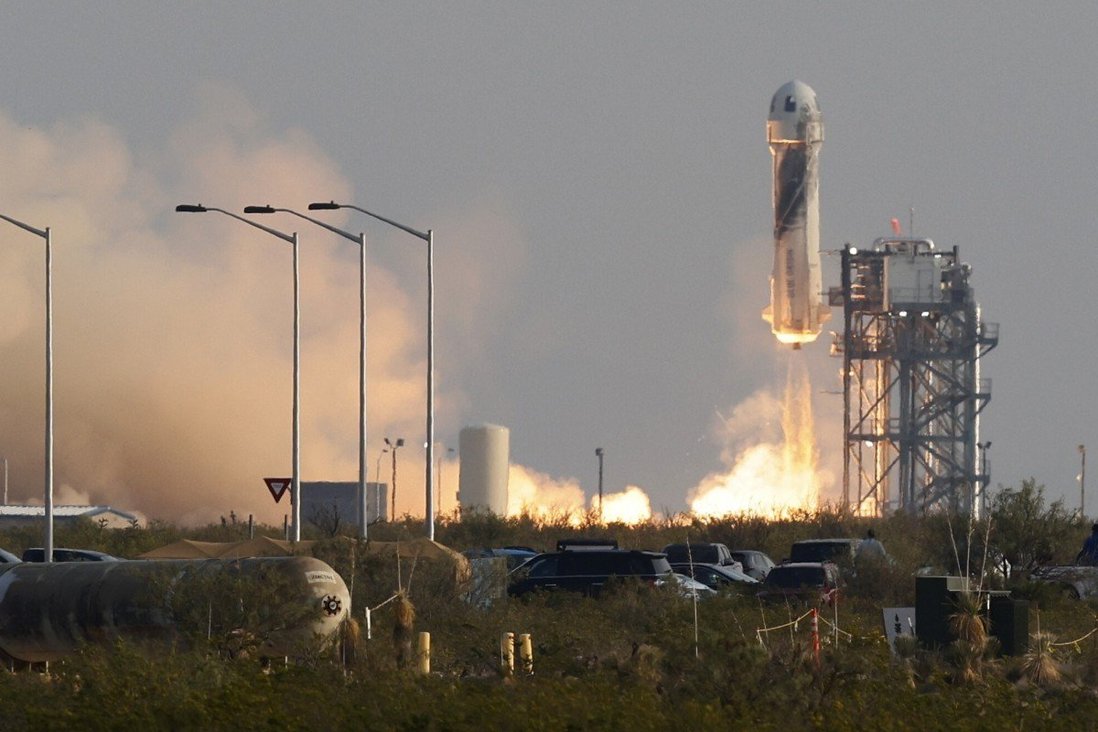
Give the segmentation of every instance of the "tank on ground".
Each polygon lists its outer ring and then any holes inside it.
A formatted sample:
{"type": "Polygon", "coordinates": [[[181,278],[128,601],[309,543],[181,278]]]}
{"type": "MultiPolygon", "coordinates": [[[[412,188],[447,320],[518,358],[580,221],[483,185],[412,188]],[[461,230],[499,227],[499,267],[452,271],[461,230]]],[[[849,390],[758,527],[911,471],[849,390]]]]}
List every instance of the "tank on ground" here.
{"type": "Polygon", "coordinates": [[[489,511],[500,516],[507,513],[509,468],[509,429],[491,423],[462,428],[459,437],[460,461],[459,484],[459,504],[463,513],[473,511],[489,511]]]}
{"type": "Polygon", "coordinates": [[[192,634],[222,633],[235,638],[262,657],[300,656],[328,643],[350,611],[350,597],[344,581],[328,564],[311,557],[265,557],[231,560],[146,560],[98,562],[30,563],[0,565],[0,652],[14,660],[33,663],[54,661],[76,651],[81,645],[125,639],[131,641],[166,641],[192,634]]]}

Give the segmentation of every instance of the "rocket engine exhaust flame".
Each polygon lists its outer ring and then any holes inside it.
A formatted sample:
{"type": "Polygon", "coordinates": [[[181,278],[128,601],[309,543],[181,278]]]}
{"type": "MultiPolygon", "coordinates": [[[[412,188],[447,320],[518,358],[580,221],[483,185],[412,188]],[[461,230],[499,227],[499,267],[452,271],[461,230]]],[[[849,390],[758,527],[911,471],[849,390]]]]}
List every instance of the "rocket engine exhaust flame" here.
{"type": "Polygon", "coordinates": [[[780,414],[782,435],[780,440],[758,442],[741,451],[728,472],[711,474],[700,483],[689,499],[691,511],[698,516],[715,517],[746,514],[777,518],[795,509],[814,510],[818,508],[823,478],[818,468],[818,449],[816,444],[809,377],[800,358],[789,363],[784,396],[780,402],[767,394],[760,407],[737,416],[741,420],[754,422],[744,427],[764,425],[774,414],[780,414]]]}
{"type": "Polygon", "coordinates": [[[798,347],[817,338],[830,315],[827,305],[821,301],[822,290],[819,251],[818,157],[823,140],[823,122],[815,92],[802,82],[792,81],[780,87],[772,99],[767,126],[768,141],[773,158],[774,258],[771,280],[771,303],[763,312],[763,318],[771,323],[773,333],[780,342],[798,347]]]}

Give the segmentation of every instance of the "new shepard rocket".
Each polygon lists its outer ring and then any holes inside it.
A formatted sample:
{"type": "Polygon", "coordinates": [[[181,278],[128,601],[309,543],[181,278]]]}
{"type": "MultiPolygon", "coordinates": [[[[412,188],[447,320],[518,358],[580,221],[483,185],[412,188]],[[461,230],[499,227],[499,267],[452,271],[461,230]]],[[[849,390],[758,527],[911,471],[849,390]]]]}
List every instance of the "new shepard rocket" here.
{"type": "Polygon", "coordinates": [[[799,349],[801,344],[814,341],[830,316],[828,306],[821,300],[822,290],[819,250],[818,156],[823,140],[823,122],[815,92],[804,83],[794,80],[780,87],[772,98],[767,125],[767,136],[773,159],[774,259],[771,279],[771,304],[763,312],[763,318],[772,324],[772,331],[780,342],[799,349]]]}

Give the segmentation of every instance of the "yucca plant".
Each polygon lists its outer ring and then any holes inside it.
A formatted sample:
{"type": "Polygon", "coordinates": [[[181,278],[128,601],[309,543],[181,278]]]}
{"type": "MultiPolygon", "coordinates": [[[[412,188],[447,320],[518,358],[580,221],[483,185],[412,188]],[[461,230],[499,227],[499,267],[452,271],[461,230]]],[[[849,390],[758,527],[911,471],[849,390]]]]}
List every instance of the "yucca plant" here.
{"type": "Polygon", "coordinates": [[[957,639],[971,644],[979,648],[981,654],[986,645],[988,636],[987,631],[987,620],[982,611],[981,597],[978,592],[966,591],[959,594],[956,603],[956,611],[949,618],[950,630],[957,639]]]}
{"type": "Polygon", "coordinates": [[[956,611],[949,618],[950,630],[957,639],[953,644],[952,654],[958,669],[958,680],[964,683],[973,683],[981,680],[984,656],[988,643],[986,619],[982,612],[979,592],[960,592],[956,604],[956,611]]]}
{"type": "Polygon", "coordinates": [[[1052,634],[1040,631],[1031,636],[1031,648],[1024,656],[1022,666],[1023,677],[1031,683],[1045,688],[1057,685],[1061,682],[1063,674],[1059,663],[1054,656],[1053,645],[1055,638],[1052,634]]]}
{"type": "Polygon", "coordinates": [[[407,591],[401,590],[398,594],[394,604],[395,610],[395,618],[393,636],[394,649],[398,668],[406,665],[412,657],[412,634],[416,613],[415,608],[408,596],[407,591]]]}

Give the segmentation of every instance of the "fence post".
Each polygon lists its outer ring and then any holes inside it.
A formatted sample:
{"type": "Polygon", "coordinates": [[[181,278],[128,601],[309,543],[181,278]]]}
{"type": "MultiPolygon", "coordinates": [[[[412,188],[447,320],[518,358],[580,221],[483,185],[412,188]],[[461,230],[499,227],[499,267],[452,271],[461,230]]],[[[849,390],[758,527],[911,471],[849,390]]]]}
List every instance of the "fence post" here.
{"type": "Polygon", "coordinates": [[[811,627],[813,648],[814,660],[818,670],[820,666],[820,647],[819,626],[818,609],[814,607],[811,611],[811,627]]]}
{"type": "Polygon", "coordinates": [[[420,674],[427,675],[430,673],[430,660],[431,656],[430,641],[430,632],[419,632],[418,641],[418,669],[420,674]]]}
{"type": "Polygon", "coordinates": [[[514,669],[514,632],[505,632],[501,634],[500,643],[500,652],[501,674],[506,677],[513,675],[514,669]]]}
{"type": "Polygon", "coordinates": [[[520,647],[521,649],[520,654],[524,673],[530,675],[534,673],[534,664],[531,635],[527,633],[519,635],[520,647]]]}

